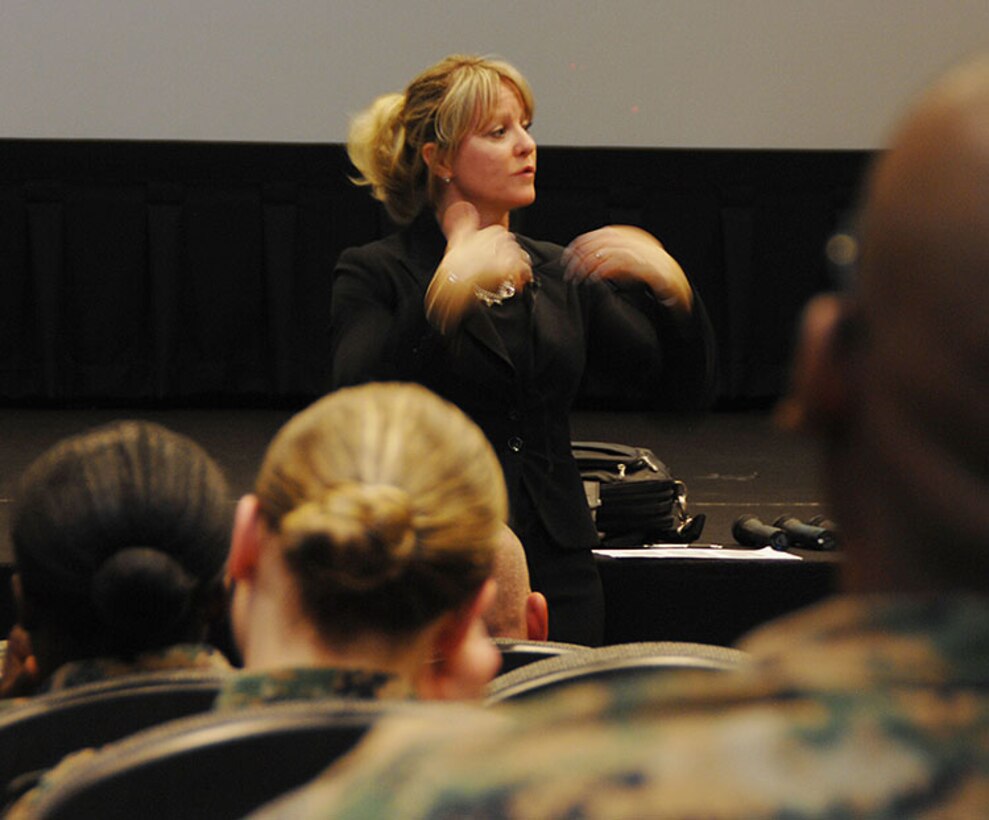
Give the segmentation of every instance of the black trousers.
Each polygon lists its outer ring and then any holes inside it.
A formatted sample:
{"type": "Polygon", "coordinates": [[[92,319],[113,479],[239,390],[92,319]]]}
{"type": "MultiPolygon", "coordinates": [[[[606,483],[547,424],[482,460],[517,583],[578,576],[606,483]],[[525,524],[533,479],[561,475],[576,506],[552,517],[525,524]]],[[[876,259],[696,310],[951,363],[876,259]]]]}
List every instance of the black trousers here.
{"type": "Polygon", "coordinates": [[[605,611],[603,589],[591,548],[566,549],[555,543],[541,522],[535,509],[526,497],[513,511],[513,526],[525,549],[532,588],[547,597],[549,616],[549,640],[597,646],[603,642],[605,611]]]}

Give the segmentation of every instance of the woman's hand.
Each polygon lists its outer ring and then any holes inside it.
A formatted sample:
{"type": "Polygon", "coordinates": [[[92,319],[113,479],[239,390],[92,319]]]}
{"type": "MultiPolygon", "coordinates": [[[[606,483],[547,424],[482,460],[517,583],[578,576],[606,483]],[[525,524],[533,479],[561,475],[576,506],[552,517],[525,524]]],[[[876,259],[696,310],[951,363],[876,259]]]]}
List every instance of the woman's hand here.
{"type": "Polygon", "coordinates": [[[531,264],[528,255],[504,226],[496,225],[480,228],[478,211],[468,202],[459,202],[447,209],[443,216],[442,228],[447,240],[446,252],[431,281],[425,297],[426,318],[443,333],[448,333],[457,327],[467,311],[479,304],[478,291],[496,295],[507,282],[518,293],[532,280],[531,264]]]}
{"type": "Polygon", "coordinates": [[[562,259],[565,265],[565,279],[579,281],[586,279],[612,279],[618,281],[639,281],[650,287],[659,302],[673,310],[689,313],[692,308],[692,289],[682,268],[655,237],[641,229],[624,225],[612,225],[584,234],[573,240],[565,250],[562,259]]]}
{"type": "Polygon", "coordinates": [[[33,654],[29,635],[21,626],[15,625],[9,633],[0,682],[0,698],[15,698],[33,694],[40,682],[37,662],[33,654]]]}

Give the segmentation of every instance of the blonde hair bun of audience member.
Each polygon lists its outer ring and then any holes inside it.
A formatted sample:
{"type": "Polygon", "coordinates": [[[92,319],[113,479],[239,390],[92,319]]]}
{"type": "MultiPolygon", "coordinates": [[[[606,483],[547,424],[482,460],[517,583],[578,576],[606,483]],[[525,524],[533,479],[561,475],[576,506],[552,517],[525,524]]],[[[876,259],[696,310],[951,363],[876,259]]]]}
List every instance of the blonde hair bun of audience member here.
{"type": "Polygon", "coordinates": [[[515,89],[530,121],[534,112],[534,100],[530,86],[518,70],[504,61],[472,55],[450,55],[424,71],[411,81],[403,94],[391,93],[383,95],[352,119],[347,146],[349,156],[358,173],[353,182],[371,187],[372,195],[384,204],[390,216],[399,224],[410,223],[426,203],[436,201],[437,180],[430,174],[421,150],[428,143],[436,143],[441,155],[452,155],[467,136],[485,123],[495,110],[503,82],[515,89]]]}
{"type": "Polygon", "coordinates": [[[291,419],[275,436],[264,458],[256,484],[259,512],[268,529],[278,537],[284,559],[298,589],[301,607],[329,644],[340,645],[363,633],[401,634],[415,631],[444,612],[454,609],[474,597],[492,571],[499,529],[507,513],[507,497],[499,463],[486,437],[461,410],[417,384],[387,383],[341,389],[321,399],[291,419]]]}
{"type": "Polygon", "coordinates": [[[305,563],[318,565],[340,585],[365,590],[396,577],[417,546],[411,498],[403,489],[383,484],[364,485],[352,482],[344,482],[330,490],[320,501],[308,502],[287,514],[281,522],[282,535],[292,551],[305,559],[305,563]]]}

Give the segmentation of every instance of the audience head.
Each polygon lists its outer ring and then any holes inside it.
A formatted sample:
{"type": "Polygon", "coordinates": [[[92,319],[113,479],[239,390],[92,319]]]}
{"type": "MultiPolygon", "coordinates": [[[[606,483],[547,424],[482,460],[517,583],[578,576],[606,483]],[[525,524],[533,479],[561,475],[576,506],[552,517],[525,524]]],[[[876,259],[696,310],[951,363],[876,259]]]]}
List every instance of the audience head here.
{"type": "Polygon", "coordinates": [[[431,673],[440,676],[475,650],[482,656],[484,682],[494,674],[497,658],[479,618],[493,596],[492,574],[496,542],[507,511],[506,491],[497,458],[483,434],[461,411],[418,385],[374,384],[338,390],[296,415],[276,435],[263,459],[254,494],[243,499],[238,510],[230,569],[237,583],[233,611],[234,628],[247,666],[372,663],[403,667],[423,694],[436,696],[419,665],[424,653],[431,673]]]}
{"type": "Polygon", "coordinates": [[[808,306],[788,416],[826,437],[827,480],[834,509],[849,541],[849,581],[854,588],[873,591],[891,588],[986,590],[989,579],[989,307],[989,59],[984,58],[954,70],[920,99],[877,161],[868,180],[860,216],[858,264],[847,295],[820,297],[808,306]]]}
{"type": "Polygon", "coordinates": [[[152,423],[125,420],[60,441],[27,468],[16,491],[10,523],[17,573],[15,580],[21,623],[30,633],[42,676],[68,660],[104,656],[127,658],[144,651],[203,639],[209,616],[222,614],[222,580],[233,510],[226,482],[216,463],[192,440],[152,423]]]}
{"type": "Polygon", "coordinates": [[[502,84],[507,84],[516,92],[528,119],[532,118],[534,102],[530,87],[519,71],[506,62],[474,56],[450,55],[412,80],[405,92],[382,95],[352,120],[348,142],[348,153],[359,174],[354,182],[370,186],[374,197],[384,203],[391,217],[400,224],[410,222],[425,205],[437,203],[440,182],[430,171],[422,154],[427,145],[434,144],[437,155],[443,158],[454,155],[462,141],[491,117],[497,105],[502,84]]]}
{"type": "Polygon", "coordinates": [[[499,538],[495,557],[494,576],[496,583],[496,594],[494,602],[483,617],[489,634],[494,637],[542,641],[547,639],[549,622],[547,601],[541,592],[532,592],[523,544],[508,526],[504,524],[499,538]]]}

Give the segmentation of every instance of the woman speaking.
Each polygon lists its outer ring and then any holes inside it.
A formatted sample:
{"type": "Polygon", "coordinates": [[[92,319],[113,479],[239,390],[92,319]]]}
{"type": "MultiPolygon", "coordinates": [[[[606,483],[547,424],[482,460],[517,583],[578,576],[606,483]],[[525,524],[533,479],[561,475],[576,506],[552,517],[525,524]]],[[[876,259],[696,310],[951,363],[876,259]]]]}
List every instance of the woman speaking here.
{"type": "Polygon", "coordinates": [[[525,547],[533,584],[549,601],[551,639],[596,645],[603,637],[603,599],[591,549],[599,542],[570,446],[569,411],[587,368],[605,367],[687,404],[707,400],[713,368],[713,340],[706,312],[679,265],[650,234],[631,226],[609,226],[577,237],[567,248],[513,234],[509,229],[510,213],[535,201],[536,145],[530,133],[535,103],[528,82],[508,63],[471,56],[450,56],[423,72],[401,93],[382,95],[353,120],[347,147],[360,184],[367,185],[402,229],[383,240],[343,251],[334,272],[331,315],[333,384],[339,386],[374,380],[417,380],[464,409],[486,433],[500,459],[509,491],[510,523],[525,547]]]}

